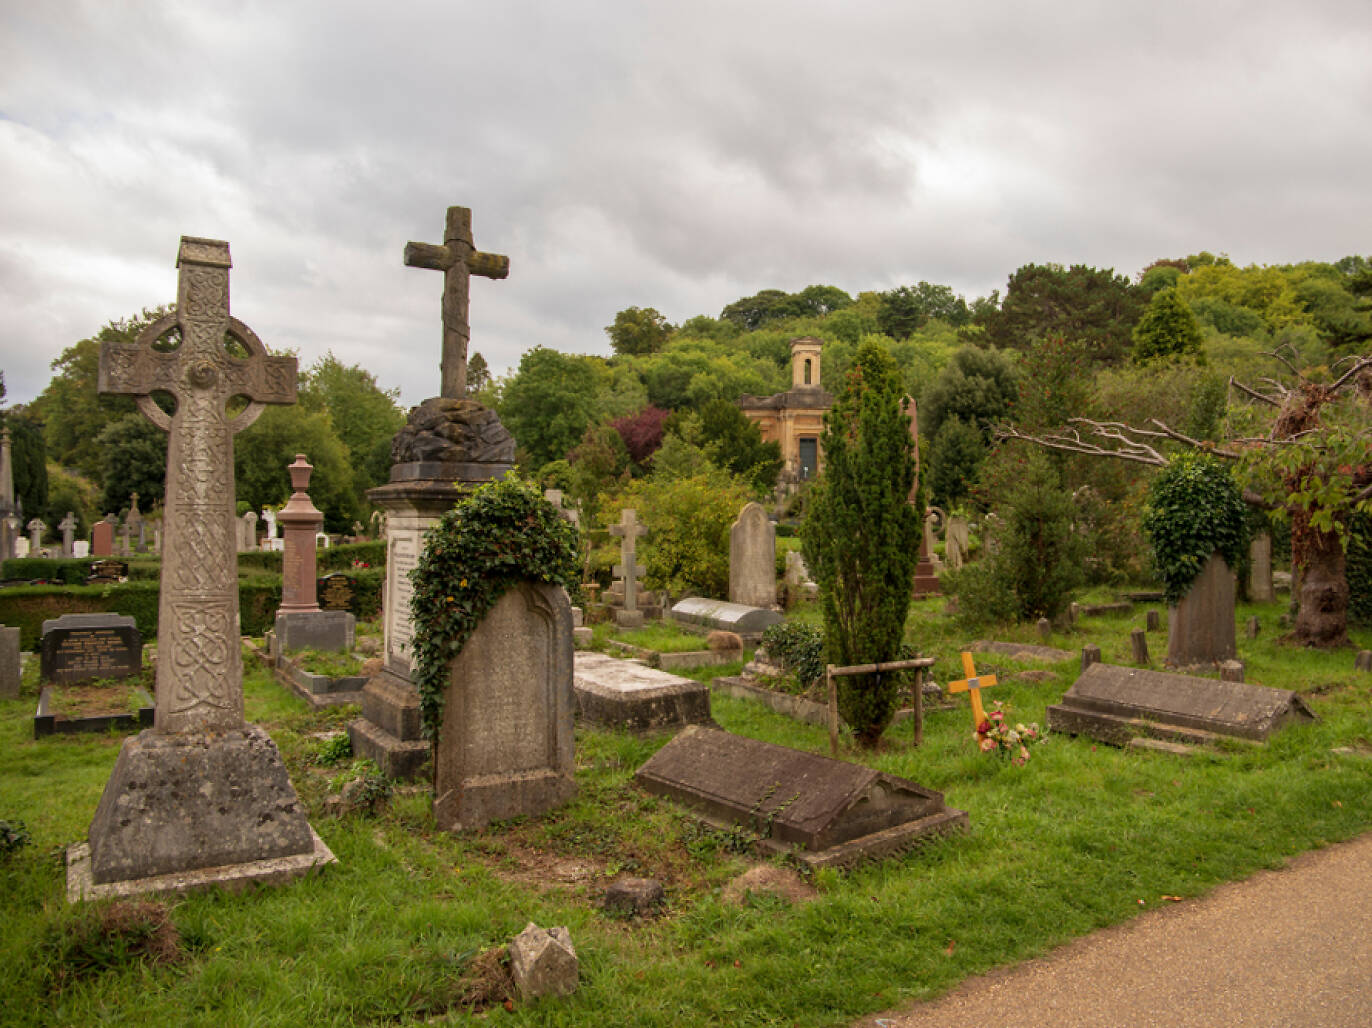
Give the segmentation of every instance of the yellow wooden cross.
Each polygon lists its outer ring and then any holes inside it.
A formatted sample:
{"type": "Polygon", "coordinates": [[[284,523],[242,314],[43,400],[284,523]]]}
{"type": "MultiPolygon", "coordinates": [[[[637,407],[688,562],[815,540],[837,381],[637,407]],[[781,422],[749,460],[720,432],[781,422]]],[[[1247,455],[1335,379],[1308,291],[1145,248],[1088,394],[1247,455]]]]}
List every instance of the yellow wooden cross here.
{"type": "Polygon", "coordinates": [[[969,692],[975,726],[980,726],[987,718],[979,696],[980,689],[989,687],[998,683],[994,675],[978,677],[975,670],[972,653],[963,651],[961,655],[966,679],[949,683],[948,688],[949,693],[969,692]]]}

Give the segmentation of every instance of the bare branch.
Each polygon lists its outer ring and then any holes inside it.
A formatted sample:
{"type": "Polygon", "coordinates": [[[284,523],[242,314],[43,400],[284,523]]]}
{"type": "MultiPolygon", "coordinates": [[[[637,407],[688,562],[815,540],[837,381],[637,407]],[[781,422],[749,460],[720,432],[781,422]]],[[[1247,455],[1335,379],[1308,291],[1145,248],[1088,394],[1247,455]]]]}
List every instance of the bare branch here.
{"type": "Polygon", "coordinates": [[[1337,392],[1344,384],[1357,376],[1363,369],[1372,368],[1372,356],[1364,356],[1357,358],[1353,366],[1329,387],[1330,394],[1337,392]]]}
{"type": "Polygon", "coordinates": [[[1263,355],[1271,357],[1279,361],[1286,366],[1293,376],[1299,381],[1303,381],[1303,377],[1299,371],[1292,362],[1282,355],[1279,348],[1278,350],[1269,352],[1263,352],[1263,355]]]}
{"type": "MultiPolygon", "coordinates": [[[[1019,439],[1045,448],[1093,456],[1106,456],[1156,466],[1166,465],[1166,459],[1150,447],[1129,439],[1118,433],[1111,433],[1104,430],[1092,433],[1121,442],[1122,448],[1108,448],[1084,440],[1076,430],[1071,430],[1069,434],[1050,434],[1042,436],[1025,435],[1010,425],[997,431],[998,439],[1019,439]]],[[[1071,419],[1075,421],[1084,421],[1087,419],[1071,419]]]]}
{"type": "Polygon", "coordinates": [[[1203,450],[1228,459],[1238,459],[1241,455],[1235,452],[1221,448],[1214,444],[1194,439],[1171,428],[1159,420],[1154,418],[1149,421],[1158,427],[1164,435],[1199,450],[1203,450]]]}
{"type": "Polygon", "coordinates": [[[1255,400],[1266,403],[1279,408],[1282,406],[1281,400],[1261,393],[1238,381],[1231,376],[1229,381],[1231,386],[1239,390],[1255,400]]]}

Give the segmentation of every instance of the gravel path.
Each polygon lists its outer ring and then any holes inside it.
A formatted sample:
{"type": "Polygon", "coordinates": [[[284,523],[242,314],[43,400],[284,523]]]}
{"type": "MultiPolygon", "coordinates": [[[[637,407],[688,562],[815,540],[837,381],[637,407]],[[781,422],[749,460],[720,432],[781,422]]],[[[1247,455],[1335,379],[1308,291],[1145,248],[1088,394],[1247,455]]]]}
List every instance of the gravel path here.
{"type": "Polygon", "coordinates": [[[1005,1028],[1056,1026],[1166,1026],[1172,1028],[1243,1026],[1318,1028],[1372,1027],[1372,832],[1358,839],[1297,857],[1283,870],[1258,873],[1246,881],[1224,885],[1204,897],[1153,910],[1128,923],[1079,939],[1035,960],[969,980],[943,998],[862,1019],[858,1028],[920,1028],[924,1026],[989,1025],[1005,1028]]]}

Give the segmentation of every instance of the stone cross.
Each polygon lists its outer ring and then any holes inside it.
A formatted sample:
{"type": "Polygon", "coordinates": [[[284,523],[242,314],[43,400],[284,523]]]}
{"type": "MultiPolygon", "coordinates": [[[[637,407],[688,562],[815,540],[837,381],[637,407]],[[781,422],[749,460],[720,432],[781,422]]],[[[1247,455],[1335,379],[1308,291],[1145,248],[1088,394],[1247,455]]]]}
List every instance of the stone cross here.
{"type": "Polygon", "coordinates": [[[128,515],[120,523],[121,549],[122,556],[127,556],[132,552],[131,543],[131,523],[128,515]]]}
{"type": "Polygon", "coordinates": [[[145,521],[138,507],[138,493],[134,491],[131,495],[131,503],[130,510],[127,516],[127,523],[128,529],[132,529],[137,531],[136,551],[141,552],[145,549],[145,521]]]}
{"type": "Polygon", "coordinates": [[[638,523],[635,508],[623,509],[620,522],[609,527],[610,535],[621,538],[621,564],[613,566],[612,572],[614,576],[623,580],[625,584],[624,609],[628,611],[637,611],[637,579],[643,574],[643,569],[636,564],[636,540],[649,534],[647,527],[638,523]]]}
{"type": "Polygon", "coordinates": [[[470,208],[448,207],[443,245],[407,242],[404,253],[405,266],[443,271],[444,275],[442,310],[443,333],[441,367],[441,397],[453,399],[465,399],[467,376],[467,350],[470,333],[468,318],[470,274],[495,279],[505,279],[509,272],[509,257],[476,251],[473,244],[470,208]]]}
{"type": "Polygon", "coordinates": [[[972,654],[965,651],[961,654],[966,679],[949,683],[947,690],[951,693],[968,692],[970,696],[974,726],[979,726],[987,720],[979,694],[980,689],[993,686],[998,683],[995,675],[977,677],[972,654]]]}
{"type": "Polygon", "coordinates": [[[35,517],[26,526],[30,534],[30,549],[32,555],[37,556],[41,545],[42,534],[46,527],[45,523],[41,520],[35,517]]]}
{"type": "Polygon", "coordinates": [[[62,534],[62,557],[67,558],[73,557],[74,533],[77,526],[77,522],[72,511],[68,511],[64,519],[57,525],[62,534]]]}
{"type": "Polygon", "coordinates": [[[102,343],[98,387],[102,394],[133,395],[146,418],[169,433],[165,502],[165,538],[160,589],[155,728],[160,732],[232,730],[244,726],[234,526],[233,434],[250,426],[267,404],[292,404],[296,397],[296,358],[270,356],[254,332],[229,314],[229,245],[221,241],[182,236],[178,256],[177,309],[145,328],[134,343],[102,343]],[[155,391],[169,392],[176,401],[175,414],[167,415],[152,397],[155,391]],[[231,419],[226,405],[237,396],[249,402],[231,419]]]}

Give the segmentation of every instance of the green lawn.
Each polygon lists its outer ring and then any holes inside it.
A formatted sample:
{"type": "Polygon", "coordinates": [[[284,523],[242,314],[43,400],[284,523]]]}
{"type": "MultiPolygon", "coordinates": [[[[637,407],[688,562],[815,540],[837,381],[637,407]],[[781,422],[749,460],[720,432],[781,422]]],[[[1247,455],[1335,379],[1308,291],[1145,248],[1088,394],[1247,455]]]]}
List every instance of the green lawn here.
{"type": "MultiPolygon", "coordinates": [[[[920,750],[896,727],[879,754],[844,754],[944,791],[949,804],[971,813],[972,833],[847,874],[820,873],[816,901],[792,907],[765,897],[734,907],[721,900],[720,887],[749,864],[737,834],[706,830],[667,801],[640,794],[629,776],[664,741],[577,729],[578,799],[553,815],[456,837],[434,831],[424,790],[399,790],[380,815],[332,817],[323,806],[340,769],[317,765],[322,733],[346,723],[348,711],[313,713],[256,669],[245,682],[249,718],[265,725],[281,747],[314,824],[341,862],[317,878],[240,896],[204,895],[168,903],[184,955],[160,965],[138,955],[129,935],[99,931],[101,907],[69,908],[63,897],[62,847],[84,835],[118,749],[119,737],[31,739],[35,695],[0,703],[0,818],[23,818],[33,843],[0,862],[6,921],[0,936],[0,1023],[20,1025],[325,1025],[489,1022],[540,1025],[836,1025],[912,997],[934,997],[969,975],[1025,958],[1179,896],[1189,896],[1372,827],[1372,675],[1353,673],[1353,654],[1290,651],[1274,644],[1278,604],[1239,610],[1239,624],[1257,612],[1265,627],[1258,641],[1239,640],[1250,681],[1300,690],[1321,719],[1280,732],[1266,748],[1231,747],[1184,759],[1053,736],[1020,768],[975,752],[967,707],[929,713],[920,750]],[[506,942],[529,921],[569,926],[581,960],[582,989],[568,1000],[466,1014],[473,956],[506,942]],[[628,921],[600,914],[593,901],[620,872],[660,877],[667,885],[667,911],[654,921],[628,921]]],[[[1028,664],[986,653],[978,668],[1002,676],[985,698],[1006,701],[1018,720],[1038,720],[1075,677],[1077,662],[1028,664]],[[1016,679],[1027,668],[1049,669],[1050,681],[1016,679]]],[[[714,716],[729,731],[825,753],[827,735],[746,702],[716,699],[714,716]]],[[[956,648],[971,639],[939,615],[943,600],[917,603],[908,637],[938,658],[937,680],[960,677],[956,648]]],[[[1110,661],[1127,662],[1129,629],[1144,621],[1139,605],[1133,617],[1093,619],[1047,642],[1075,652],[1094,641],[1110,661]]],[[[1031,626],[994,636],[1039,642],[1031,626]]],[[[1166,648],[1163,634],[1149,639],[1156,660],[1166,648]]],[[[1354,633],[1359,648],[1372,648],[1372,631],[1354,633]]]]}

